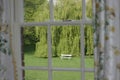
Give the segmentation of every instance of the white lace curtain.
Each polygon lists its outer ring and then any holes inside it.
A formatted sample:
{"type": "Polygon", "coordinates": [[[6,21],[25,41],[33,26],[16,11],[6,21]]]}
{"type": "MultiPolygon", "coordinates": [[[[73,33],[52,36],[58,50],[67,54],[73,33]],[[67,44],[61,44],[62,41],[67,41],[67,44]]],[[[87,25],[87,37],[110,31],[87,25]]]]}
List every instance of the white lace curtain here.
{"type": "Polygon", "coordinates": [[[5,2],[8,0],[0,0],[0,80],[14,80],[14,73],[12,59],[12,55],[10,54],[13,54],[9,52],[11,51],[10,48],[10,40],[9,31],[10,27],[8,25],[8,15],[6,9],[8,6],[7,4],[7,7],[5,2]]]}
{"type": "MultiPolygon", "coordinates": [[[[95,16],[94,34],[95,50],[96,57],[95,64],[95,74],[98,74],[96,75],[95,76],[95,80],[120,80],[115,76],[119,75],[120,64],[119,59],[120,61],[120,43],[119,45],[120,39],[120,33],[119,22],[120,24],[119,17],[120,17],[119,14],[119,0],[94,0],[95,2],[96,11],[95,16]]],[[[0,0],[0,80],[15,80],[14,72],[14,68],[13,67],[14,63],[12,59],[12,55],[10,47],[10,36],[9,32],[10,26],[8,25],[9,21],[7,11],[6,11],[8,6],[5,2],[8,0],[0,0]]]]}
{"type": "Polygon", "coordinates": [[[119,64],[119,61],[117,63],[117,58],[119,59],[120,53],[119,40],[120,36],[119,38],[120,33],[119,22],[120,22],[119,19],[119,5],[118,7],[119,3],[119,0],[94,0],[96,1],[96,5],[95,22],[95,28],[94,26],[95,32],[94,36],[95,38],[95,53],[97,54],[96,58],[99,59],[94,63],[98,64],[96,66],[96,74],[97,74],[95,78],[97,79],[95,80],[117,80],[116,74],[117,76],[117,70],[118,72],[117,68],[119,64]]]}

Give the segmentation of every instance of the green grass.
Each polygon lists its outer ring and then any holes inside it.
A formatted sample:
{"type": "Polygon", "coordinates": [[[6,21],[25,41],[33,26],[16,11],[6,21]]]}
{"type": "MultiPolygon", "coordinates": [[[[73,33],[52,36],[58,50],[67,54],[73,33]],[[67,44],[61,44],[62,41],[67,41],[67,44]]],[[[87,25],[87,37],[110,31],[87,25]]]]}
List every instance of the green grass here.
{"type": "MultiPolygon", "coordinates": [[[[48,66],[48,59],[46,58],[38,58],[34,56],[34,48],[32,47],[29,48],[24,50],[24,56],[25,56],[24,58],[25,66],[48,66]]],[[[66,67],[73,68],[80,68],[81,60],[80,62],[80,57],[71,57],[73,58],[69,60],[65,59],[61,60],[60,57],[56,57],[52,59],[52,65],[53,67],[57,67],[68,68],[66,67]]],[[[80,72],[68,71],[53,71],[52,76],[53,74],[52,78],[53,76],[53,80],[80,80],[81,76],[81,73],[80,72]]],[[[33,70],[26,70],[25,73],[25,80],[48,80],[48,73],[47,71],[33,70]]],[[[93,57],[86,57],[85,60],[85,67],[88,68],[93,68],[94,64],[93,57]]],[[[86,72],[85,75],[85,80],[94,80],[94,74],[92,73],[86,72]]]]}

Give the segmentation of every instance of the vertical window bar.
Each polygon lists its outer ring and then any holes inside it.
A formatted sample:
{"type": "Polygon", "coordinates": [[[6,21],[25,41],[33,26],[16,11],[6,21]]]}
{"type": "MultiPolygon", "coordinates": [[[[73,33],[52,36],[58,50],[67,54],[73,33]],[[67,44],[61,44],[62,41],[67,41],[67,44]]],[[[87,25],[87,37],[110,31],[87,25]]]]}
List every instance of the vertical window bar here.
{"type": "Polygon", "coordinates": [[[86,18],[86,0],[82,0],[82,19],[85,20],[86,18]]]}
{"type": "MultiPolygon", "coordinates": [[[[81,35],[81,71],[82,69],[81,74],[81,80],[85,80],[85,62],[84,57],[85,59],[84,54],[84,24],[81,24],[81,29],[80,27],[81,35]]],[[[82,0],[82,20],[84,21],[86,18],[86,0],[82,0]]]]}
{"type": "MultiPolygon", "coordinates": [[[[24,49],[23,36],[24,34],[23,33],[24,29],[25,28],[21,27],[21,63],[23,68],[25,66],[24,59],[24,53],[23,49],[24,49]]],[[[24,80],[25,74],[25,70],[22,70],[22,75],[24,80]]]]}
{"type": "Polygon", "coordinates": [[[48,48],[48,80],[52,80],[52,47],[51,34],[51,27],[52,26],[48,25],[47,30],[47,36],[48,48]]]}
{"type": "MultiPolygon", "coordinates": [[[[51,34],[51,26],[49,24],[47,29],[47,33],[48,47],[48,80],[52,80],[52,50],[51,52],[52,48],[52,43],[51,39],[52,41],[51,34]]],[[[53,0],[49,0],[49,2],[50,10],[49,8],[50,14],[50,21],[54,21],[53,7],[53,0]]]]}
{"type": "Polygon", "coordinates": [[[53,12],[54,7],[53,0],[49,0],[50,12],[50,21],[54,21],[54,10],[53,12]]]}
{"type": "Polygon", "coordinates": [[[15,18],[15,22],[20,24],[21,23],[25,22],[24,21],[24,15],[23,12],[24,12],[23,8],[24,10],[23,5],[23,0],[14,0],[15,10],[15,16],[14,14],[15,18]]]}
{"type": "Polygon", "coordinates": [[[85,80],[85,62],[84,57],[85,59],[84,54],[84,25],[82,23],[80,28],[81,36],[80,40],[81,39],[80,41],[82,42],[80,43],[81,45],[81,80],[85,80]]]}
{"type": "Polygon", "coordinates": [[[15,75],[18,75],[17,70],[16,72],[17,68],[17,64],[16,66],[17,62],[16,59],[17,61],[16,56],[16,54],[14,50],[15,46],[13,45],[15,45],[14,40],[15,42],[14,38],[13,33],[14,35],[14,25],[13,24],[15,12],[14,14],[14,5],[15,7],[14,3],[15,5],[14,0],[9,0],[11,1],[7,0],[9,1],[5,0],[4,1],[4,3],[7,3],[7,7],[4,9],[8,11],[4,11],[8,13],[6,14],[10,14],[10,15],[5,17],[9,18],[7,19],[11,21],[6,23],[9,23],[11,27],[10,28],[10,35],[12,35],[10,38],[10,45],[12,56],[13,65],[14,75],[14,80],[17,80],[18,76],[15,75]]]}
{"type": "MultiPolygon", "coordinates": [[[[95,61],[98,61],[96,51],[97,53],[96,49],[97,50],[95,46],[96,42],[95,44],[96,33],[94,33],[93,37],[94,35],[94,46],[93,44],[94,49],[94,80],[96,80],[96,79],[98,75],[97,74],[97,70],[98,70],[96,66],[96,62],[95,61]]],[[[92,8],[93,14],[92,21],[93,19],[93,24],[92,24],[95,29],[95,0],[92,0],[92,8]]]]}
{"type": "Polygon", "coordinates": [[[14,47],[15,45],[15,51],[14,49],[15,53],[17,53],[16,59],[17,61],[17,68],[18,80],[23,80],[23,72],[21,68],[20,68],[22,65],[22,63],[21,56],[22,58],[21,53],[21,45],[22,47],[21,42],[21,30],[19,25],[18,24],[14,24],[14,35],[15,39],[14,44],[15,42],[14,47]],[[19,45],[19,46],[18,47],[18,45],[19,45]]]}
{"type": "Polygon", "coordinates": [[[21,68],[19,68],[23,65],[22,64],[21,56],[22,58],[21,53],[21,31],[20,27],[21,27],[19,24],[23,23],[23,19],[24,21],[23,16],[23,0],[14,0],[14,8],[15,6],[14,11],[15,9],[14,13],[15,11],[14,20],[14,30],[15,44],[15,53],[17,53],[17,55],[16,59],[18,60],[17,65],[17,66],[18,80],[23,80],[23,72],[21,68]]]}

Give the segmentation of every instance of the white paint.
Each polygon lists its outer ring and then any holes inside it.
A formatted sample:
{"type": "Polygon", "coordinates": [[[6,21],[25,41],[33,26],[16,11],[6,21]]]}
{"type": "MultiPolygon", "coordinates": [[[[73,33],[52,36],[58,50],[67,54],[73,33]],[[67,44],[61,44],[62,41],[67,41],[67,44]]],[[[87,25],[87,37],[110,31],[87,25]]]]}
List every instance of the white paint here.
{"type": "Polygon", "coordinates": [[[61,59],[71,59],[72,57],[72,55],[70,54],[61,54],[61,59]]]}

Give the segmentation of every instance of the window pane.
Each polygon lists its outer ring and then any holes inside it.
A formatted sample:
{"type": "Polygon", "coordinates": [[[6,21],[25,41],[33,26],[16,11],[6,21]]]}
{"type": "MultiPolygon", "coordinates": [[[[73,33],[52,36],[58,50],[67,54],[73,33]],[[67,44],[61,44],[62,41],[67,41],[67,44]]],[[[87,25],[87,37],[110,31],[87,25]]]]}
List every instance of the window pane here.
{"type": "Polygon", "coordinates": [[[42,71],[38,70],[40,71],[36,70],[38,71],[32,70],[26,70],[25,73],[24,80],[48,80],[48,72],[46,71],[42,71]]]}
{"type": "Polygon", "coordinates": [[[94,73],[90,72],[92,73],[88,72],[86,72],[85,75],[85,80],[94,80],[94,73]]]}
{"type": "Polygon", "coordinates": [[[73,72],[67,71],[69,72],[65,71],[54,71],[53,74],[53,80],[80,80],[81,75],[80,72],[73,72]]]}
{"type": "Polygon", "coordinates": [[[49,1],[47,0],[24,0],[24,21],[27,22],[37,22],[48,21],[49,19],[49,1]]]}
{"type": "Polygon", "coordinates": [[[59,26],[53,26],[52,29],[52,49],[53,57],[52,61],[53,59],[52,63],[53,61],[52,65],[55,67],[69,67],[80,68],[80,56],[81,58],[80,53],[80,27],[78,26],[61,26],[63,27],[59,26]]]}
{"type": "Polygon", "coordinates": [[[84,30],[85,38],[85,67],[90,68],[94,68],[94,50],[93,46],[94,48],[93,43],[93,26],[89,25],[85,25],[85,30],[84,28],[85,32],[84,30]]]}
{"type": "Polygon", "coordinates": [[[86,15],[88,18],[92,18],[92,10],[93,12],[92,7],[92,0],[86,0],[86,15]]]}
{"type": "Polygon", "coordinates": [[[82,0],[58,0],[54,0],[54,3],[56,1],[56,3],[54,5],[54,16],[55,20],[80,20],[82,16],[82,0]]]}
{"type": "Polygon", "coordinates": [[[85,58],[85,67],[88,68],[94,68],[94,57],[92,56],[93,57],[87,56],[85,58]]]}
{"type": "Polygon", "coordinates": [[[80,57],[72,57],[72,59],[62,59],[58,57],[59,58],[53,58],[53,66],[56,67],[65,67],[74,68],[72,67],[76,68],[80,68],[80,57]]]}
{"type": "Polygon", "coordinates": [[[23,59],[25,66],[47,66],[48,64],[48,57],[47,59],[48,55],[48,51],[47,46],[48,48],[47,41],[47,34],[46,36],[47,32],[47,27],[37,27],[33,26],[35,27],[24,27],[23,30],[22,37],[23,37],[22,41],[23,45],[23,52],[22,56],[23,54],[23,59]]]}

